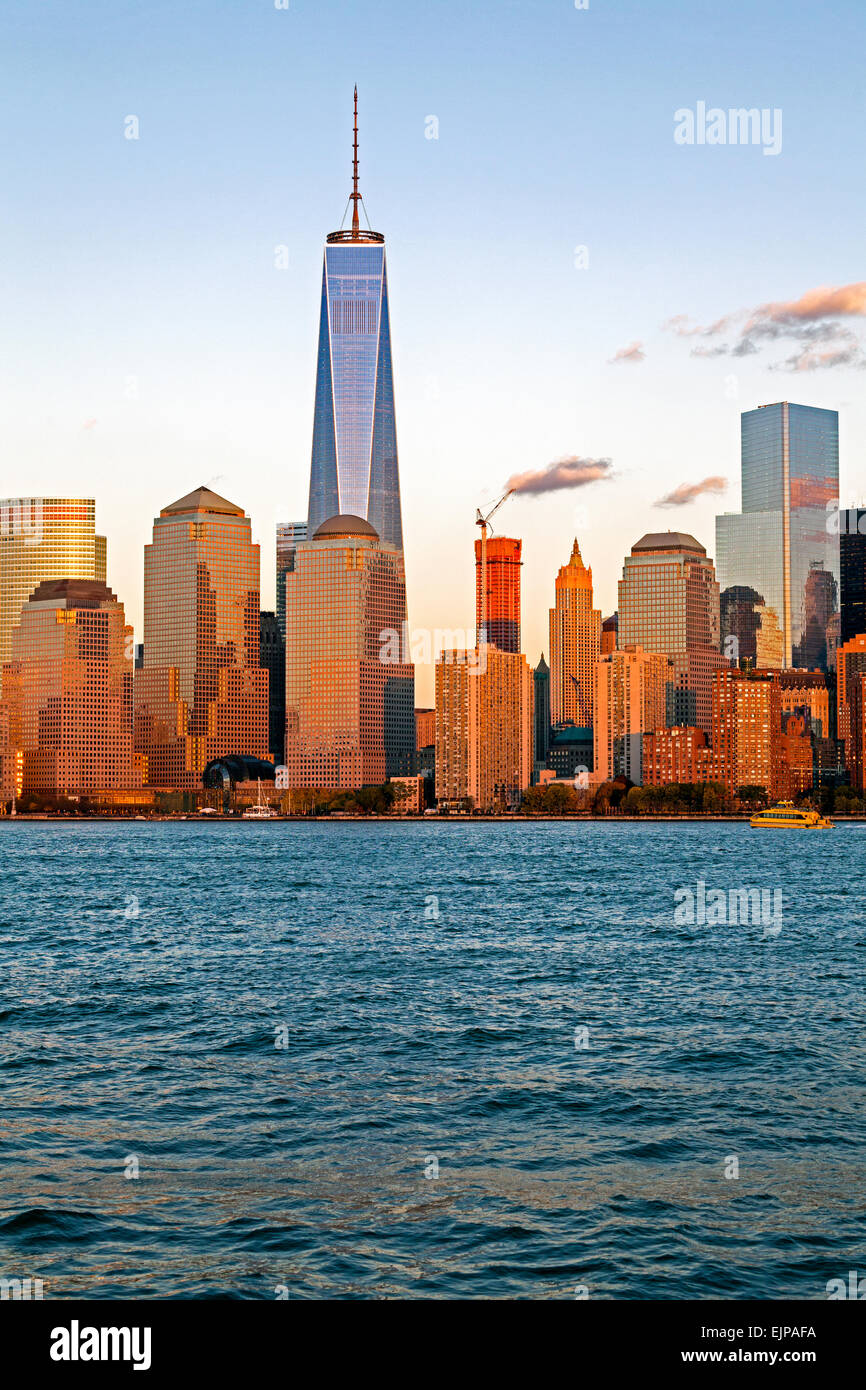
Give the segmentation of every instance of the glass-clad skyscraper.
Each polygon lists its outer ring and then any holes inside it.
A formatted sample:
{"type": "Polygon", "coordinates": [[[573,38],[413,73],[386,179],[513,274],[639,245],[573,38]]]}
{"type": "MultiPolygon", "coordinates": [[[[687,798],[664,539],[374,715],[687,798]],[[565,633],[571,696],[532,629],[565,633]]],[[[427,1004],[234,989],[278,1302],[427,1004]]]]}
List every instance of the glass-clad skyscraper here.
{"type": "Polygon", "coordinates": [[[839,541],[834,508],[838,508],[838,415],[836,411],[781,402],[743,413],[741,420],[742,514],[722,514],[716,520],[716,558],[720,587],[749,586],[763,596],[769,620],[777,620],[782,637],[782,665],[828,668],[827,635],[838,609],[839,541]]]}
{"type": "Polygon", "coordinates": [[[403,549],[391,351],[388,291],[384,235],[360,228],[358,214],[357,113],[356,109],[353,209],[352,228],[328,235],[324,254],[307,535],[312,537],[323,522],[336,514],[359,516],[373,526],[383,543],[403,549]]]}
{"type": "Polygon", "coordinates": [[[283,642],[285,644],[285,573],[294,569],[294,560],[297,544],[307,539],[307,522],[290,522],[276,524],[276,615],[283,642]]]}

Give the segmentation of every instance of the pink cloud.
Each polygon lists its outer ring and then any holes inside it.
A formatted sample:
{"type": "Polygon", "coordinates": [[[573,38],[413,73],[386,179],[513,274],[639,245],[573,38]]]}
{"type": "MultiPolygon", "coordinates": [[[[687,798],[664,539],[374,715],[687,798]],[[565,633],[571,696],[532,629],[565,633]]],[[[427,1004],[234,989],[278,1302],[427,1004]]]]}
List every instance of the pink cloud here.
{"type": "Polygon", "coordinates": [[[610,363],[625,362],[639,362],[644,361],[646,356],[642,342],[636,341],[623,348],[618,349],[609,361],[610,363]]]}
{"type": "Polygon", "coordinates": [[[835,366],[866,367],[866,357],[859,338],[838,319],[866,316],[866,280],[839,287],[823,286],[809,290],[796,299],[770,302],[725,316],[706,326],[692,324],[688,316],[680,314],[668,320],[663,327],[682,337],[718,338],[732,330],[733,339],[710,346],[699,345],[692,348],[692,355],[703,357],[723,356],[742,357],[757,352],[765,343],[787,338],[801,345],[791,357],[771,365],[771,369],[800,372],[835,366]]]}
{"type": "Polygon", "coordinates": [[[584,486],[592,482],[611,477],[612,461],[608,458],[596,459],[568,456],[552,462],[546,469],[529,471],[512,476],[506,486],[515,492],[539,495],[545,493],[584,486]]]}
{"type": "Polygon", "coordinates": [[[688,505],[704,494],[718,494],[724,492],[729,484],[726,478],[719,476],[710,476],[697,483],[683,483],[653,504],[657,507],[669,508],[688,505]]]}

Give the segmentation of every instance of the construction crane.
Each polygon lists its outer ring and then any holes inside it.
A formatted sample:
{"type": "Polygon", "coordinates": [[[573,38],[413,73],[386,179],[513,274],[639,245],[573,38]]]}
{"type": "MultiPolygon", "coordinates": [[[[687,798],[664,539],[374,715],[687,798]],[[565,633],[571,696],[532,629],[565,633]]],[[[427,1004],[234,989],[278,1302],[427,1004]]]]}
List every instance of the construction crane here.
{"type": "Polygon", "coordinates": [[[482,641],[487,644],[487,568],[486,555],[487,533],[490,520],[515,489],[510,487],[499,499],[485,517],[480,509],[476,509],[476,523],[481,529],[481,611],[479,629],[476,638],[476,646],[482,641]]]}

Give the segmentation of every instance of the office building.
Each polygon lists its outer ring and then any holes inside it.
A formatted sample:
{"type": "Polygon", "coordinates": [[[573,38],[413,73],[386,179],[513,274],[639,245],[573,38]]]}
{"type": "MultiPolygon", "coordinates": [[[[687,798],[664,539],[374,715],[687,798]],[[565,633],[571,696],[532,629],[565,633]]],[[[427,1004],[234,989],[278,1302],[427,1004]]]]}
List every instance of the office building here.
{"type": "Polygon", "coordinates": [[[0,500],[0,666],[11,658],[12,631],[26,602],[40,583],[50,579],[77,578],[106,583],[106,539],[95,532],[95,501],[91,498],[62,498],[34,497],[0,500]]]}
{"type": "Polygon", "coordinates": [[[521,539],[492,536],[475,540],[476,574],[476,626],[479,644],[487,642],[503,651],[516,653],[521,651],[521,539]],[[486,574],[486,608],[483,591],[485,570],[486,574]],[[482,630],[482,623],[486,623],[486,634],[482,630]]]}
{"type": "Polygon", "coordinates": [[[700,729],[683,726],[675,726],[646,733],[643,738],[643,785],[693,784],[711,780],[710,751],[705,733],[700,729]]]}
{"type": "Polygon", "coordinates": [[[813,768],[814,760],[812,739],[808,713],[796,713],[781,711],[780,753],[780,784],[782,798],[793,801],[800,793],[812,790],[814,773],[813,768]]]}
{"type": "Polygon", "coordinates": [[[268,732],[269,756],[275,765],[282,765],[284,758],[285,726],[285,655],[284,640],[275,612],[262,611],[260,615],[260,665],[268,671],[268,732]]]}
{"type": "Polygon", "coordinates": [[[866,509],[853,508],[840,512],[839,544],[840,553],[840,642],[845,643],[855,636],[866,633],[866,509]]]}
{"type": "Polygon", "coordinates": [[[136,748],[145,756],[147,785],[173,791],[190,792],[200,789],[203,770],[209,761],[232,754],[267,759],[269,753],[268,674],[260,660],[260,550],[252,541],[250,520],[241,508],[203,486],[162,510],[153,527],[153,538],[144,553],[144,664],[135,672],[136,748]]]}
{"type": "Polygon", "coordinates": [[[307,522],[291,522],[289,523],[277,523],[276,530],[276,616],[283,642],[285,641],[285,573],[293,569],[295,550],[298,543],[307,539],[307,522]]]}
{"type": "Polygon", "coordinates": [[[402,550],[403,545],[390,333],[389,298],[384,235],[360,227],[358,163],[357,96],[356,89],[351,227],[328,234],[324,251],[307,534],[313,540],[322,524],[336,515],[355,515],[369,522],[382,545],[402,550]]]}
{"type": "Polygon", "coordinates": [[[645,651],[640,646],[630,646],[599,656],[594,667],[594,698],[595,720],[593,728],[594,765],[593,780],[596,785],[623,775],[639,786],[643,779],[643,735],[665,727],[667,694],[672,677],[672,662],[666,654],[645,651]]]}
{"type": "Polygon", "coordinates": [[[523,654],[504,652],[490,644],[478,654],[455,651],[442,652],[436,667],[436,794],[439,804],[456,809],[469,800],[474,808],[483,811],[515,810],[532,779],[534,731],[533,710],[533,674],[523,654]]]}
{"type": "Polygon", "coordinates": [[[406,600],[402,550],[380,540],[371,524],[359,516],[334,516],[320,525],[309,541],[297,544],[294,569],[286,573],[286,765],[289,786],[346,789],[382,784],[389,778],[410,775],[415,748],[414,670],[405,647],[406,600]]]}
{"type": "Polygon", "coordinates": [[[435,745],[436,719],[435,708],[415,709],[415,726],[416,736],[415,743],[416,751],[435,745]]]}
{"type": "Polygon", "coordinates": [[[841,753],[853,784],[856,785],[855,776],[861,776],[863,763],[862,726],[859,716],[863,706],[860,697],[860,677],[866,674],[866,634],[857,634],[840,646],[837,652],[836,687],[836,736],[842,746],[841,753]]]}
{"type": "Polygon", "coordinates": [[[435,668],[435,785],[437,802],[443,807],[461,809],[465,807],[471,794],[474,802],[477,793],[476,762],[470,751],[474,744],[477,720],[474,687],[479,677],[478,669],[473,669],[472,652],[450,650],[441,652],[435,668]]]}
{"type": "Polygon", "coordinates": [[[107,586],[93,579],[55,579],[42,582],[22,607],[19,621],[12,633],[12,658],[5,666],[5,689],[9,706],[10,741],[20,754],[20,791],[49,797],[115,799],[142,786],[142,765],[133,748],[133,689],[132,628],[126,625],[123,606],[107,586]]]}
{"type": "Polygon", "coordinates": [[[594,764],[593,733],[592,728],[567,724],[555,726],[551,732],[546,766],[554,772],[557,778],[577,779],[582,785],[587,785],[587,774],[592,773],[594,764]]]}
{"type": "Polygon", "coordinates": [[[550,685],[550,671],[543,653],[533,675],[534,687],[534,747],[533,760],[535,773],[546,767],[550,744],[551,730],[550,685]]]}
{"type": "Polygon", "coordinates": [[[593,668],[600,651],[601,639],[601,612],[593,607],[592,570],[584,565],[576,537],[569,562],[560,568],[555,583],[555,603],[549,614],[549,624],[551,659],[550,694],[551,718],[553,725],[572,723],[584,727],[593,727],[593,668]]]}
{"type": "Polygon", "coordinates": [[[671,675],[667,697],[666,717],[660,724],[699,727],[709,735],[712,719],[712,681],[714,673],[729,663],[720,650],[719,590],[712,561],[695,537],[681,532],[648,533],[638,541],[624,561],[622,578],[619,584],[618,639],[620,647],[639,646],[648,652],[662,653],[671,658],[671,675]]]}
{"type": "Polygon", "coordinates": [[[780,710],[783,715],[807,716],[807,726],[816,738],[829,738],[835,736],[835,722],[832,717],[836,713],[831,707],[831,694],[828,678],[823,672],[794,669],[773,673],[780,695],[780,710]]]}
{"type": "Polygon", "coordinates": [[[744,672],[728,668],[715,673],[712,695],[713,720],[712,725],[713,779],[724,783],[732,797],[744,786],[763,786],[773,798],[781,793],[781,707],[779,687],[773,673],[744,672]]]}
{"type": "Polygon", "coordinates": [[[615,650],[617,646],[618,624],[618,611],[602,621],[600,654],[606,654],[615,650]]]}
{"type": "Polygon", "coordinates": [[[742,512],[716,517],[716,555],[720,587],[747,586],[757,591],[777,620],[782,640],[782,667],[803,666],[827,668],[826,629],[830,614],[838,608],[839,558],[839,530],[828,522],[839,497],[838,415],[835,411],[782,402],[745,412],[741,418],[742,512]]]}
{"type": "Polygon", "coordinates": [[[19,776],[21,754],[17,753],[11,738],[11,712],[8,700],[0,700],[0,814],[4,813],[7,806],[21,791],[19,776]]]}

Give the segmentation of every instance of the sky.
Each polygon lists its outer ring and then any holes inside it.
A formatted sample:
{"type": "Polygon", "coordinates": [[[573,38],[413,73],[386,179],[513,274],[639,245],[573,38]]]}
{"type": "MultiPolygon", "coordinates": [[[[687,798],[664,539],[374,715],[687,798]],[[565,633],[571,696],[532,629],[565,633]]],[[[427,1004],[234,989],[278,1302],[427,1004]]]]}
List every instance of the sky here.
{"type": "MultiPolygon", "coordinates": [[[[108,579],[141,634],[143,549],[160,508],[203,483],[245,507],[262,550],[262,607],[274,607],[274,523],[306,517],[323,238],[339,225],[350,189],[352,86],[359,84],[361,189],[372,226],[386,235],[410,623],[417,629],[473,628],[475,511],[496,501],[510,478],[565,459],[610,460],[581,488],[508,498],[492,526],[523,539],[523,640],[532,665],[547,645],[554,580],[577,535],[604,616],[614,609],[623,556],[646,530],[685,529],[714,552],[714,515],[739,508],[739,412],[782,398],[839,410],[842,503],[866,497],[866,266],[866,98],[862,76],[866,13],[862,0],[814,5],[795,0],[642,0],[500,0],[496,3],[388,0],[145,0],[88,0],[87,5],[3,0],[0,24],[0,496],[95,495],[98,529],[108,535],[108,579]],[[766,110],[766,136],[751,144],[728,140],[728,110],[766,110]],[[727,480],[724,492],[693,490],[707,478],[727,480]],[[671,493],[691,500],[658,508],[671,493]]],[[[431,668],[417,670],[416,704],[432,704],[431,668]]]]}

